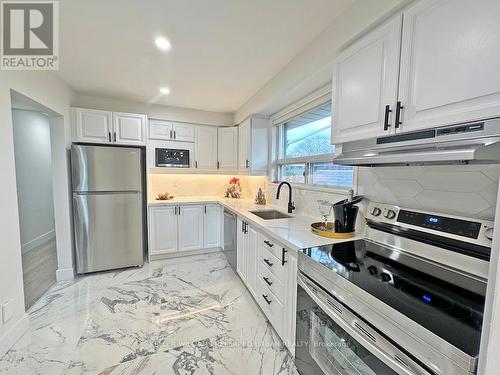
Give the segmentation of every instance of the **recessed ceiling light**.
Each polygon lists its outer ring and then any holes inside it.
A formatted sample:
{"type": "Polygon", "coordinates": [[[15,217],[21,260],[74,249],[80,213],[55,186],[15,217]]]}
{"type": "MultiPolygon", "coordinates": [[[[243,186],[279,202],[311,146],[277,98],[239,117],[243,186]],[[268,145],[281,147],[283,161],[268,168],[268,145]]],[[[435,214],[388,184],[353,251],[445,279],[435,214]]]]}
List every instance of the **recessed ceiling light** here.
{"type": "Polygon", "coordinates": [[[164,37],[157,37],[155,40],[155,44],[157,47],[159,49],[163,51],[167,51],[171,49],[171,44],[169,40],[164,37]]]}
{"type": "Polygon", "coordinates": [[[167,87],[164,87],[160,88],[160,93],[164,95],[169,95],[170,93],[170,89],[167,87]]]}

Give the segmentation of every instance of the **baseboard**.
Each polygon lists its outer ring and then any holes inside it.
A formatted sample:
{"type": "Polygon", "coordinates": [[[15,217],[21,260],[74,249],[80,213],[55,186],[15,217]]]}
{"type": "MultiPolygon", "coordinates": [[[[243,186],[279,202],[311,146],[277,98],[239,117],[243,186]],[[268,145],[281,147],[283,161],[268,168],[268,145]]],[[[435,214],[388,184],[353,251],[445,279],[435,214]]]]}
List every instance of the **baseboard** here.
{"type": "Polygon", "coordinates": [[[34,249],[55,238],[56,234],[54,229],[44,234],[21,246],[22,254],[24,254],[34,249]]]}
{"type": "Polygon", "coordinates": [[[67,268],[65,269],[57,269],[56,272],[56,279],[58,282],[61,281],[65,281],[74,279],[75,275],[74,269],[72,268],[67,268]]]}
{"type": "Polygon", "coordinates": [[[0,358],[2,358],[14,345],[28,330],[30,324],[28,315],[24,314],[21,319],[20,319],[8,330],[6,332],[0,339],[0,358]]]}
{"type": "Polygon", "coordinates": [[[211,253],[218,252],[222,251],[220,247],[215,247],[217,248],[212,248],[197,250],[187,251],[177,252],[162,254],[154,255],[150,255],[150,260],[153,261],[158,260],[175,258],[189,256],[197,255],[201,255],[211,253]]]}

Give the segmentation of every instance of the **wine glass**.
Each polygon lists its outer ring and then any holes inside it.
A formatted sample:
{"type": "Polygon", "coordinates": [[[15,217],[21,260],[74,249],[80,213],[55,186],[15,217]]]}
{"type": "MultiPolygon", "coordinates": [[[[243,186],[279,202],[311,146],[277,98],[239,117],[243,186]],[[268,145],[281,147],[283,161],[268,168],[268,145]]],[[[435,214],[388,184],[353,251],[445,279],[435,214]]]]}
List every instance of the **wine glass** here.
{"type": "Polygon", "coordinates": [[[332,205],[329,201],[325,200],[317,200],[320,214],[323,216],[324,222],[324,226],[325,230],[327,228],[328,218],[331,214],[332,209],[332,205]]]}

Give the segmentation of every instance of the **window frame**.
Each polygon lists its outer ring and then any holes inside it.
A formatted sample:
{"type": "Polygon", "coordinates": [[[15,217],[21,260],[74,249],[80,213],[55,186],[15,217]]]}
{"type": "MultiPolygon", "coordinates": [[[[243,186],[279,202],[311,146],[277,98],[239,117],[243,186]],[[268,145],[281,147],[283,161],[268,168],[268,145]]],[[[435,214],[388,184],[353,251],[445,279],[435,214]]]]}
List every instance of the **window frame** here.
{"type": "Polygon", "coordinates": [[[352,183],[350,187],[337,186],[333,185],[313,184],[310,182],[312,178],[311,172],[312,168],[312,164],[321,163],[332,163],[336,153],[330,153],[306,156],[299,157],[285,158],[285,124],[292,119],[302,115],[314,109],[329,103],[331,101],[331,97],[328,101],[324,101],[319,104],[310,107],[299,113],[295,113],[293,117],[278,122],[273,125],[273,136],[274,140],[273,145],[274,149],[273,156],[273,163],[271,179],[278,181],[283,181],[281,171],[283,166],[293,164],[304,164],[305,168],[304,183],[290,182],[293,187],[307,190],[322,191],[345,194],[347,192],[353,191],[357,183],[357,176],[358,172],[357,167],[352,167],[352,183]]]}

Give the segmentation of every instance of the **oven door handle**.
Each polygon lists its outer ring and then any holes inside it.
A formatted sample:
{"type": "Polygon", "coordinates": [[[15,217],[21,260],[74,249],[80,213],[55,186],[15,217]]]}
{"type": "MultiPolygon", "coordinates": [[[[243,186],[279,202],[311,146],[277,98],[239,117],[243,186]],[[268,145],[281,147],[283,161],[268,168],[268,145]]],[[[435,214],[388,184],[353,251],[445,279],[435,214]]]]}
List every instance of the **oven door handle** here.
{"type": "Polygon", "coordinates": [[[298,279],[298,283],[315,303],[350,336],[363,345],[366,349],[392,369],[400,374],[411,375],[431,375],[428,371],[421,367],[405,354],[398,350],[390,343],[386,339],[364,327],[366,325],[357,318],[346,320],[339,315],[354,315],[344,307],[337,307],[328,303],[328,298],[325,293],[318,288],[312,285],[312,283],[303,276],[299,274],[298,279]],[[394,347],[394,351],[389,349],[394,347]]]}

